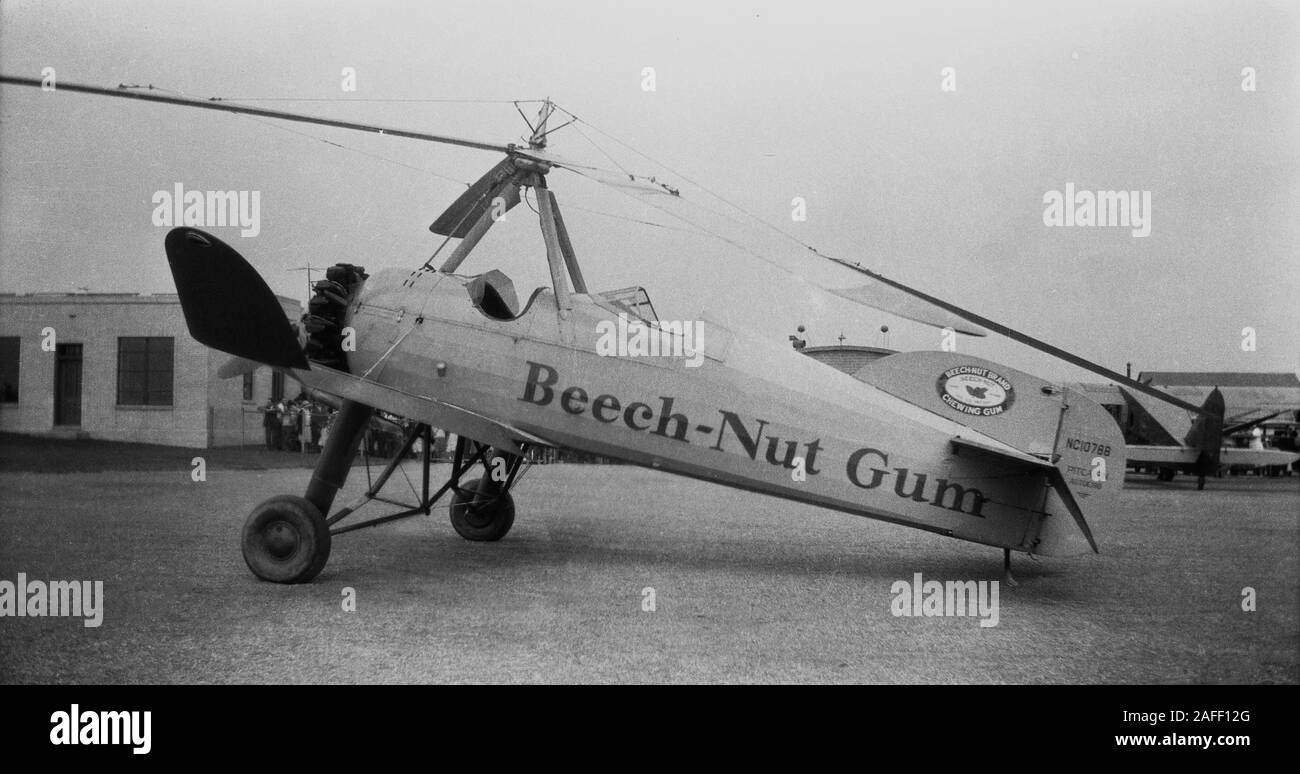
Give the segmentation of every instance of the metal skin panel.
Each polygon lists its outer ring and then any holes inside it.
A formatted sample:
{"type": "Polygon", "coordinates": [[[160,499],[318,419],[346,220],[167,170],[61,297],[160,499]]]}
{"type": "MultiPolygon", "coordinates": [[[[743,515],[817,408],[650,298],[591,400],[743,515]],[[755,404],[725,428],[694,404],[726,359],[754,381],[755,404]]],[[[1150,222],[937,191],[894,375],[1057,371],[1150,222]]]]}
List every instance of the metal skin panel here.
{"type": "MultiPolygon", "coordinates": [[[[584,294],[573,294],[573,309],[561,315],[548,289],[520,319],[504,321],[488,317],[470,304],[465,277],[392,271],[370,277],[350,312],[359,348],[349,356],[351,371],[405,391],[447,403],[555,443],[701,479],[938,532],[974,542],[1047,554],[1038,544],[1047,479],[1043,472],[975,455],[955,455],[950,440],[958,434],[1009,455],[1023,454],[1005,443],[811,360],[784,346],[705,324],[703,349],[710,354],[692,369],[683,357],[598,356],[599,322],[614,318],[584,294]],[[793,476],[798,457],[805,461],[806,481],[793,476]]],[[[1058,520],[1073,524],[1062,506],[1058,520]]]]}

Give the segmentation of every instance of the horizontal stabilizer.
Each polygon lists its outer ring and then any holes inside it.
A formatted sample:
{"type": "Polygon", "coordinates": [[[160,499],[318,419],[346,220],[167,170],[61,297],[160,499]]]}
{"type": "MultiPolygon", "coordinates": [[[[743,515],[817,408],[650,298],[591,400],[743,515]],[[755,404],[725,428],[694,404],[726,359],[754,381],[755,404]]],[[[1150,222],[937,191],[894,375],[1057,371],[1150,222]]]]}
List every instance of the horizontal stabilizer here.
{"type": "Polygon", "coordinates": [[[958,436],[952,439],[953,447],[970,449],[980,453],[997,457],[1010,464],[1038,471],[1046,475],[1053,488],[1067,508],[1094,553],[1100,553],[1096,542],[1082,510],[1061,470],[1049,462],[1024,453],[999,449],[958,436]]]}
{"type": "Polygon", "coordinates": [[[1008,462],[1012,462],[1024,467],[1043,470],[1054,469],[1053,465],[1047,460],[1022,452],[1006,449],[1001,449],[972,439],[956,436],[950,440],[955,450],[970,449],[980,453],[998,457],[1008,462]]]}

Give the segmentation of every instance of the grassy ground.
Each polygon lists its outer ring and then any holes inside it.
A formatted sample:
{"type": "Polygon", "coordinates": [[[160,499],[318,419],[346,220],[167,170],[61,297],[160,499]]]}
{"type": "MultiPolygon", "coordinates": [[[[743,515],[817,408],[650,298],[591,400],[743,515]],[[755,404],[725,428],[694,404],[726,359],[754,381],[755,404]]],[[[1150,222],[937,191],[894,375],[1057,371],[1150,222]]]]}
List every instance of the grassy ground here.
{"type": "MultiPolygon", "coordinates": [[[[456,537],[441,506],[434,514],[338,537],[325,572],[311,585],[290,587],[259,583],[245,568],[238,547],[241,524],[250,507],[272,494],[302,492],[307,471],[277,469],[255,454],[210,462],[207,482],[189,480],[191,450],[117,453],[105,461],[79,441],[72,458],[91,472],[45,473],[68,453],[45,450],[41,465],[6,454],[0,478],[0,578],[103,580],[105,623],[96,629],[69,618],[0,618],[0,682],[657,682],[1300,683],[1300,483],[1295,479],[1220,479],[1198,494],[1190,481],[1129,483],[1121,510],[1108,524],[1095,524],[1103,555],[1036,561],[1017,555],[1017,588],[1001,587],[999,626],[981,629],[974,618],[894,617],[891,585],[921,572],[927,580],[999,579],[1000,552],[920,532],[630,467],[554,465],[531,469],[517,492],[518,517],[512,534],[497,544],[473,544],[456,537]],[[1257,592],[1257,611],[1241,610],[1242,588],[1257,592]],[[654,588],[655,611],[643,611],[646,588],[654,588]],[[341,609],[348,590],[355,594],[356,612],[341,609]]],[[[357,493],[365,477],[354,475],[342,503],[357,493]]]]}

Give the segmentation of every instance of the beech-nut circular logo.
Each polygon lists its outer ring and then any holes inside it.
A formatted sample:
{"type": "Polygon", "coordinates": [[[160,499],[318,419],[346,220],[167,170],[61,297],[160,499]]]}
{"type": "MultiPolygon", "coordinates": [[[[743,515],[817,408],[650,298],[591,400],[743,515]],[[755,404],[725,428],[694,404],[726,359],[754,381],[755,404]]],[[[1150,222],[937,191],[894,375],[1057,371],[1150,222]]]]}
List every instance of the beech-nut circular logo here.
{"type": "Polygon", "coordinates": [[[938,396],[950,407],[964,414],[974,416],[995,416],[1003,413],[1010,408],[1014,400],[1014,387],[1008,379],[992,370],[975,366],[959,366],[947,370],[937,379],[938,396]]]}

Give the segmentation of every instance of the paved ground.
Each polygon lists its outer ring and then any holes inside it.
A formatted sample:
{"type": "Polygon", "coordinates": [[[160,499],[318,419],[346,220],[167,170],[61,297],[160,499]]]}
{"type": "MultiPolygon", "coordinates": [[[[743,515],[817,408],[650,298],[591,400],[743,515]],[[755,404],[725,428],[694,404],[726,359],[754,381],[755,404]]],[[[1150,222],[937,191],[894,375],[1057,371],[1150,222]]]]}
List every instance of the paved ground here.
{"type": "Polygon", "coordinates": [[[516,527],[500,544],[471,544],[455,536],[441,507],[436,514],[339,537],[329,565],[312,585],[287,587],[256,582],[244,566],[237,542],[244,515],[261,499],[281,492],[302,493],[306,470],[251,470],[213,463],[205,483],[190,482],[187,450],[175,468],[55,474],[8,469],[0,473],[0,579],[100,579],[106,584],[104,624],[86,629],[77,618],[0,618],[0,682],[843,682],[1002,682],[1213,683],[1300,682],[1300,480],[1217,479],[1201,494],[1184,480],[1170,485],[1132,480],[1113,525],[1096,525],[1104,555],[1037,562],[1017,556],[1018,588],[1000,588],[999,625],[982,629],[973,618],[894,617],[892,583],[920,573],[930,580],[998,579],[1000,552],[908,529],[725,489],[638,468],[558,465],[534,468],[520,486],[516,527]],[[1257,590],[1257,611],[1242,612],[1240,594],[1247,585],[1257,590]],[[356,612],[341,609],[344,588],[355,589],[356,612]],[[655,611],[642,610],[645,588],[655,589],[655,611]]]}

